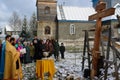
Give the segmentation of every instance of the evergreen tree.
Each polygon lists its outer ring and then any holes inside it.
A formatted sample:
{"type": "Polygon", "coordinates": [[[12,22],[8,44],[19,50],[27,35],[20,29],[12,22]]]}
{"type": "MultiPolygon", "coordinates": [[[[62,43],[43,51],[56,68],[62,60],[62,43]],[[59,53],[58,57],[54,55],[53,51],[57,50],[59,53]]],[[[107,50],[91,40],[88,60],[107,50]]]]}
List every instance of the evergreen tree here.
{"type": "Polygon", "coordinates": [[[26,39],[26,40],[30,37],[28,24],[26,23],[28,23],[27,20],[26,16],[24,16],[22,27],[22,31],[20,35],[22,37],[26,39]]]}
{"type": "Polygon", "coordinates": [[[26,32],[27,30],[27,21],[26,16],[24,16],[22,28],[22,30],[26,32]]]}
{"type": "Polygon", "coordinates": [[[31,37],[35,36],[36,34],[37,36],[37,19],[35,13],[33,13],[30,19],[29,25],[30,27],[30,33],[32,34],[31,37]]]}

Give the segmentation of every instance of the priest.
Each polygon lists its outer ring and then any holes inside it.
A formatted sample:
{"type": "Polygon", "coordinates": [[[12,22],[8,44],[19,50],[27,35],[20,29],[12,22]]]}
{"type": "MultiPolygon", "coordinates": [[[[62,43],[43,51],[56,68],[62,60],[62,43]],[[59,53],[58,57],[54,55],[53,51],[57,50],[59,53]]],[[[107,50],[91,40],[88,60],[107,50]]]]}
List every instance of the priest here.
{"type": "Polygon", "coordinates": [[[22,73],[22,69],[20,61],[19,57],[20,59],[20,54],[12,44],[8,41],[6,41],[6,46],[5,57],[5,61],[4,74],[4,80],[22,80],[22,75],[23,77],[22,73]]]}
{"type": "Polygon", "coordinates": [[[1,58],[0,63],[0,80],[3,80],[4,73],[4,69],[5,59],[5,53],[6,45],[6,41],[10,41],[11,35],[6,35],[5,40],[2,44],[2,50],[0,58],[1,56],[0,60],[1,58]]]}

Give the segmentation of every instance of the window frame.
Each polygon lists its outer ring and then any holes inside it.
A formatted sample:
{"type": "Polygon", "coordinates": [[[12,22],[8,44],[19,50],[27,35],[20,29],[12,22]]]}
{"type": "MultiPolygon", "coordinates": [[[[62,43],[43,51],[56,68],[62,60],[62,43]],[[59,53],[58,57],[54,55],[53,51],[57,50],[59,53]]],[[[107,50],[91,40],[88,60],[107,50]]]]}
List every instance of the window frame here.
{"type": "Polygon", "coordinates": [[[76,34],[75,33],[75,25],[74,24],[70,24],[70,35],[76,34]]]}
{"type": "Polygon", "coordinates": [[[51,33],[51,27],[50,26],[46,26],[44,29],[44,34],[46,35],[50,35],[51,33]],[[48,31],[48,32],[45,31],[49,30],[48,31]]]}
{"type": "Polygon", "coordinates": [[[44,10],[45,15],[46,14],[50,14],[50,7],[46,6],[44,10]]]}

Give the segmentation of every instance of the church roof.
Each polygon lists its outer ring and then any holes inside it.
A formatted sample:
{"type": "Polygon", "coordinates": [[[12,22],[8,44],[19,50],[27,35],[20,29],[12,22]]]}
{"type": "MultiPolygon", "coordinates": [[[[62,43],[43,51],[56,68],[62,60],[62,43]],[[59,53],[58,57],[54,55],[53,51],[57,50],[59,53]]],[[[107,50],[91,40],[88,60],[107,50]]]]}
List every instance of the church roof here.
{"type": "Polygon", "coordinates": [[[13,28],[8,25],[5,26],[6,30],[7,31],[14,31],[13,28]]]}
{"type": "Polygon", "coordinates": [[[59,5],[58,7],[57,5],[57,16],[58,20],[74,20],[72,21],[77,20],[84,21],[88,21],[88,17],[91,15],[96,13],[94,9],[95,8],[89,7],[82,7],[68,6],[63,6],[59,5]]]}
{"type": "Polygon", "coordinates": [[[117,17],[116,18],[117,15],[120,16],[120,4],[118,3],[113,7],[115,8],[115,12],[114,15],[103,18],[102,21],[110,20],[115,19],[116,21],[117,17]]]}
{"type": "MultiPolygon", "coordinates": [[[[5,27],[6,31],[15,31],[11,26],[7,25],[5,27]]],[[[17,31],[21,31],[20,27],[15,30],[17,31]]]]}

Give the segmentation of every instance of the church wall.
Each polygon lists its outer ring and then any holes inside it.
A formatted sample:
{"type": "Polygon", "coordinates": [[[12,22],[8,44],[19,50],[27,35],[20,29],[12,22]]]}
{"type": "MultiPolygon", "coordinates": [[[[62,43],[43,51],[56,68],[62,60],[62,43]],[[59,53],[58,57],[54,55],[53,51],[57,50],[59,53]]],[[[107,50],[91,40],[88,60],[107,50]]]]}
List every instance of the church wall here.
{"type": "Polygon", "coordinates": [[[38,23],[38,27],[37,34],[38,38],[45,39],[47,39],[50,38],[48,39],[53,38],[55,37],[56,23],[52,21],[39,21],[38,23]],[[45,27],[48,26],[51,28],[50,34],[45,34],[45,27]]]}
{"type": "Polygon", "coordinates": [[[56,3],[51,3],[47,2],[49,3],[45,2],[40,2],[38,6],[37,7],[38,11],[37,9],[38,13],[37,11],[38,20],[50,20],[54,21],[57,13],[56,10],[56,3]],[[50,13],[49,14],[45,14],[45,7],[47,7],[47,5],[50,9],[50,13]]]}
{"type": "Polygon", "coordinates": [[[118,31],[118,28],[115,27],[118,25],[118,21],[112,21],[111,23],[113,31],[114,37],[118,37],[118,39],[120,35],[118,31]]]}
{"type": "Polygon", "coordinates": [[[104,21],[102,24],[102,35],[107,36],[108,36],[108,31],[110,25],[111,27],[111,36],[115,38],[119,38],[120,34],[119,34],[117,26],[118,26],[118,21],[116,20],[107,20],[109,21],[104,21]]]}
{"type": "MultiPolygon", "coordinates": [[[[92,28],[94,28],[95,23],[91,22],[79,22],[75,21],[77,22],[58,22],[59,30],[58,28],[59,32],[59,40],[60,44],[62,41],[68,49],[71,49],[71,47],[75,47],[73,48],[77,47],[75,48],[81,50],[79,51],[83,50],[84,38],[84,31],[81,30],[88,30],[92,28]],[[75,26],[75,34],[71,35],[70,32],[70,24],[74,24],[75,26]]],[[[94,32],[89,32],[90,34],[88,35],[93,36],[94,34],[94,32]]]]}

